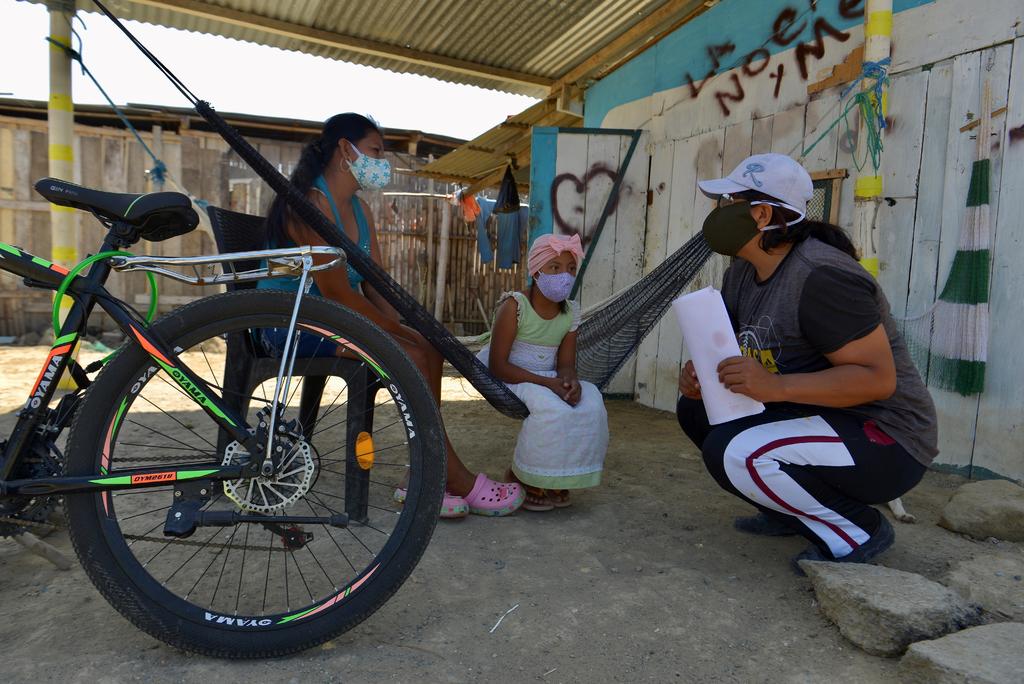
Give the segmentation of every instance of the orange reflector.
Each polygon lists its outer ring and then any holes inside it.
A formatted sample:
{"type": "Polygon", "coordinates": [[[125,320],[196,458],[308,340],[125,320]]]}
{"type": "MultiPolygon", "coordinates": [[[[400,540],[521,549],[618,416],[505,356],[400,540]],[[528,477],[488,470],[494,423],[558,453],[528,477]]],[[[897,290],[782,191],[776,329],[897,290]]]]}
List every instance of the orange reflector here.
{"type": "Polygon", "coordinates": [[[374,463],[374,450],[373,439],[370,433],[364,431],[358,434],[355,447],[356,459],[359,465],[363,470],[367,470],[371,469],[374,463]]]}

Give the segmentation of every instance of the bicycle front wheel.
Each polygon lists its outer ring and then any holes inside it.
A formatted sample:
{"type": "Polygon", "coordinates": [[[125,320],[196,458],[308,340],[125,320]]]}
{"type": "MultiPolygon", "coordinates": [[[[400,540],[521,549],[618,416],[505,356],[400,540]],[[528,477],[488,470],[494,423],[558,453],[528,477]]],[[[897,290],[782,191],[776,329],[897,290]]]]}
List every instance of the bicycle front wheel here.
{"type": "MultiPolygon", "coordinates": [[[[292,371],[283,378],[278,429],[291,435],[288,451],[275,475],[222,482],[186,480],[205,464],[241,464],[249,457],[137,343],[124,346],[88,390],[69,434],[67,474],[115,477],[125,470],[158,467],[176,475],[164,486],[69,495],[66,506],[72,542],[90,578],[107,600],[138,627],[177,648],[224,657],[262,657],[280,655],[311,647],[353,627],[379,608],[400,586],[422,555],[435,525],[444,487],[445,453],[440,416],[422,376],[395,342],[367,319],[321,298],[304,297],[297,321],[299,352],[292,371]],[[164,536],[176,500],[202,493],[201,513],[220,518],[219,526],[200,526],[188,537],[164,536]],[[404,507],[393,502],[397,487],[407,488],[404,507]]],[[[268,419],[281,362],[277,349],[292,314],[295,294],[251,289],[207,298],[168,314],[153,326],[152,333],[178,354],[173,361],[188,366],[254,427],[268,419]]]]}

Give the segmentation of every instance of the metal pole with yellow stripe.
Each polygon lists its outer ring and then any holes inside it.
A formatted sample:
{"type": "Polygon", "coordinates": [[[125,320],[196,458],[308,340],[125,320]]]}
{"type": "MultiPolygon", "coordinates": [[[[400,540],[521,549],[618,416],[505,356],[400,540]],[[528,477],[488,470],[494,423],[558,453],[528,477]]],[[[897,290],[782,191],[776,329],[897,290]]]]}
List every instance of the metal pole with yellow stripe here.
{"type": "MultiPolygon", "coordinates": [[[[74,120],[72,89],[72,61],[67,51],[51,42],[49,46],[49,73],[50,93],[48,107],[48,124],[49,176],[73,182],[73,142],[74,120]]],[[[51,257],[53,262],[71,268],[78,260],[74,209],[50,204],[51,226],[51,257]]],[[[71,46],[71,21],[75,12],[75,0],[50,0],[49,5],[50,39],[64,46],[71,46]]],[[[61,322],[65,318],[73,300],[69,297],[64,297],[61,303],[61,322]]],[[[59,384],[64,389],[74,388],[73,381],[66,374],[59,384]]]]}
{"type": "MultiPolygon", "coordinates": [[[[863,266],[877,278],[879,271],[877,214],[883,195],[883,181],[881,169],[868,162],[859,172],[855,182],[854,235],[861,252],[863,266]]],[[[878,64],[890,57],[893,20],[892,0],[867,0],[865,7],[864,33],[865,37],[864,65],[878,64]]],[[[869,141],[868,126],[862,115],[857,143],[856,159],[862,160],[870,156],[868,148],[869,141]]],[[[881,102],[876,104],[884,115],[887,107],[887,91],[881,90],[881,102]]],[[[866,77],[862,86],[865,90],[874,88],[876,84],[866,77]]]]}

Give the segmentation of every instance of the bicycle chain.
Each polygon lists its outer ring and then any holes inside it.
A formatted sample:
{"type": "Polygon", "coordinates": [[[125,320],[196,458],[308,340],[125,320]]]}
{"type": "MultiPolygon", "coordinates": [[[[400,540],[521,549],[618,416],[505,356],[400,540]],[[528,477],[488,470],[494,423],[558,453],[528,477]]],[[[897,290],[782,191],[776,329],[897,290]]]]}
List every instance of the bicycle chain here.
{"type": "MultiPolygon", "coordinates": [[[[170,539],[163,537],[157,537],[141,535],[123,535],[123,539],[135,541],[147,541],[151,542],[218,549],[264,551],[268,550],[260,547],[210,542],[202,542],[180,539],[170,539]]],[[[4,523],[25,528],[43,529],[53,531],[65,528],[54,524],[32,521],[9,517],[0,517],[0,524],[4,523]]],[[[288,552],[288,549],[282,548],[270,547],[270,552],[288,552]]]]}
{"type": "MultiPolygon", "coordinates": [[[[146,541],[167,544],[177,544],[187,546],[212,548],[215,549],[234,549],[238,550],[245,549],[252,551],[267,551],[268,548],[260,547],[218,543],[210,542],[202,542],[180,539],[170,539],[163,537],[155,537],[143,535],[126,535],[122,537],[127,540],[138,541],[146,541]]],[[[290,552],[285,548],[269,547],[270,552],[290,552]]]]}
{"type": "Polygon", "coordinates": [[[136,457],[126,458],[124,462],[128,463],[157,462],[171,463],[172,462],[182,462],[182,464],[186,464],[191,463],[180,456],[152,456],[150,457],[136,457]]]}
{"type": "Polygon", "coordinates": [[[41,522],[28,520],[15,517],[5,516],[0,517],[0,525],[9,524],[17,527],[43,529],[52,531],[64,528],[52,523],[41,522]]]}

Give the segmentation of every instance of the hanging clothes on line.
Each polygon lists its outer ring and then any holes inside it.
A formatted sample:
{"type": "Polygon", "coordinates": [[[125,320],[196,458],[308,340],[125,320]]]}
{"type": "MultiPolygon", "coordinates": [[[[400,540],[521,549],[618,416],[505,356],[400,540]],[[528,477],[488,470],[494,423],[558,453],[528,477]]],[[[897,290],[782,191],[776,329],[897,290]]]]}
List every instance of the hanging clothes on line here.
{"type": "Polygon", "coordinates": [[[529,210],[528,206],[521,206],[518,211],[497,214],[498,231],[497,240],[497,268],[512,268],[513,264],[520,262],[521,252],[521,237],[528,224],[528,216],[529,210]]]}
{"type": "Polygon", "coordinates": [[[463,195],[461,191],[459,193],[459,200],[465,221],[470,222],[475,221],[480,214],[481,208],[477,201],[476,197],[469,195],[463,195]]]}
{"type": "Polygon", "coordinates": [[[479,206],[479,213],[475,219],[477,232],[477,246],[481,258],[481,262],[485,264],[489,263],[493,260],[494,256],[488,229],[488,222],[492,214],[496,201],[486,198],[478,197],[477,202],[479,206]]]}

